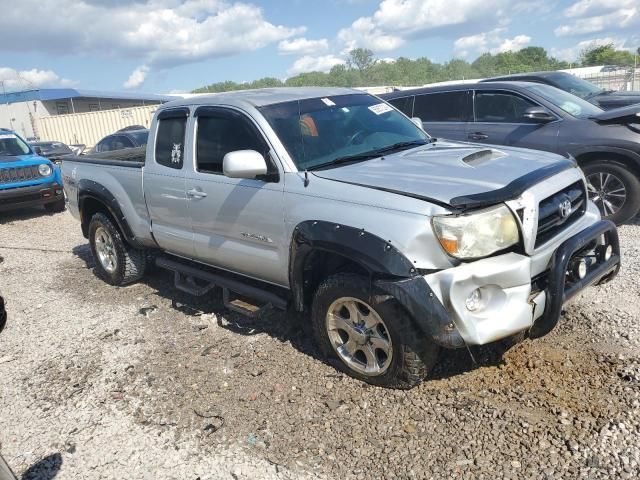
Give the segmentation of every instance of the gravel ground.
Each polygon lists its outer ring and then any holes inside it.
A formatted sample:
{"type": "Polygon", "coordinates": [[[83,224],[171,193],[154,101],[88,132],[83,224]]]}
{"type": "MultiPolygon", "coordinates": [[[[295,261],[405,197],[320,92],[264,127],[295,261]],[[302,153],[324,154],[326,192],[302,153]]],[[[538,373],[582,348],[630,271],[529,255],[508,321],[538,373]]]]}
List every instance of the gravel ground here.
{"type": "Polygon", "coordinates": [[[520,344],[503,354],[496,347],[473,349],[474,363],[467,351],[446,352],[432,380],[408,392],[374,388],[342,375],[318,359],[305,320],[278,312],[264,321],[250,320],[224,309],[219,296],[197,299],[175,291],[170,274],[160,271],[138,284],[121,289],[109,286],[93,276],[90,252],[77,224],[68,213],[47,215],[35,210],[26,214],[0,215],[0,289],[7,300],[10,317],[6,330],[0,335],[0,452],[23,479],[188,479],[391,478],[636,479],[640,471],[640,220],[620,229],[625,267],[614,283],[590,289],[570,305],[558,328],[545,338],[520,344]]]}

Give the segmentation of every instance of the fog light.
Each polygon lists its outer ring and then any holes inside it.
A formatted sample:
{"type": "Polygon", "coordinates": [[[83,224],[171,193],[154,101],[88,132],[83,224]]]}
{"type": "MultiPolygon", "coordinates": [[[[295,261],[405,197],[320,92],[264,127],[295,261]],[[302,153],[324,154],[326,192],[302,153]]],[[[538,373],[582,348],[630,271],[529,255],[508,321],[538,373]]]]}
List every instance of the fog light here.
{"type": "Polygon", "coordinates": [[[482,304],[482,295],[480,289],[476,289],[471,292],[465,301],[466,308],[470,311],[475,311],[481,308],[482,304]]]}
{"type": "Polygon", "coordinates": [[[573,276],[580,280],[581,280],[585,278],[587,273],[587,264],[586,259],[582,258],[576,261],[575,260],[572,270],[573,276]]]}
{"type": "Polygon", "coordinates": [[[613,250],[612,245],[607,245],[605,251],[604,256],[604,260],[606,261],[610,259],[613,253],[613,250]]]}

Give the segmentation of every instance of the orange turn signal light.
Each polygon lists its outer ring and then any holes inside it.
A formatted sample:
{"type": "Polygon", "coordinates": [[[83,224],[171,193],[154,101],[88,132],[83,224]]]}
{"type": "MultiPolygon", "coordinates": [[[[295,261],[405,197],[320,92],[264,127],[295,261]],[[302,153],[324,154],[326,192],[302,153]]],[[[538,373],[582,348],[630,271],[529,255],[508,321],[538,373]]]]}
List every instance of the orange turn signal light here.
{"type": "Polygon", "coordinates": [[[458,253],[459,248],[457,239],[445,238],[444,238],[439,239],[439,240],[442,246],[448,254],[454,255],[458,253]]]}

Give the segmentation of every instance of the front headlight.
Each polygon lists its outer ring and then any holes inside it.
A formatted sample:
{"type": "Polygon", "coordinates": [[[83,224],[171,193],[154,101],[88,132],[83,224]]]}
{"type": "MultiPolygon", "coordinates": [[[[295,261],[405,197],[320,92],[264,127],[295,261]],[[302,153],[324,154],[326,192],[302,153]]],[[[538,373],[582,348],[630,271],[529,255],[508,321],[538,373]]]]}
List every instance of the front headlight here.
{"type": "Polygon", "coordinates": [[[40,164],[38,167],[39,174],[44,177],[50,176],[52,172],[52,171],[51,167],[47,164],[40,164]]]}
{"type": "Polygon", "coordinates": [[[446,252],[452,256],[462,259],[470,259],[484,257],[519,243],[519,232],[516,220],[508,207],[503,205],[468,215],[457,215],[437,216],[432,219],[433,229],[440,243],[446,252]]]}

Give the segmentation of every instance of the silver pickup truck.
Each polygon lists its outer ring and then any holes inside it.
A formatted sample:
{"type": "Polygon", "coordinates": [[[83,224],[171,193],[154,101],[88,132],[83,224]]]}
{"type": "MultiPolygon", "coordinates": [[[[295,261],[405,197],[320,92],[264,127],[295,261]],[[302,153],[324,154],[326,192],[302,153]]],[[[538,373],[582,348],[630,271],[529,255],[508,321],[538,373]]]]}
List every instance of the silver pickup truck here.
{"type": "Polygon", "coordinates": [[[457,348],[488,343],[514,336],[540,337],[555,328],[564,303],[586,286],[611,280],[620,268],[619,245],[615,225],[601,219],[597,208],[586,197],[584,176],[572,160],[548,153],[505,147],[498,148],[433,139],[402,113],[374,96],[348,89],[308,88],[256,90],[198,97],[165,104],[154,114],[145,161],[85,157],[65,160],[62,168],[69,209],[80,221],[96,261],[95,272],[113,286],[140,280],[149,262],[174,272],[176,288],[201,296],[220,286],[227,307],[257,315],[267,308],[288,308],[308,313],[319,348],[333,365],[362,380],[382,386],[408,388],[422,381],[435,363],[439,347],[457,348]]]}

